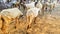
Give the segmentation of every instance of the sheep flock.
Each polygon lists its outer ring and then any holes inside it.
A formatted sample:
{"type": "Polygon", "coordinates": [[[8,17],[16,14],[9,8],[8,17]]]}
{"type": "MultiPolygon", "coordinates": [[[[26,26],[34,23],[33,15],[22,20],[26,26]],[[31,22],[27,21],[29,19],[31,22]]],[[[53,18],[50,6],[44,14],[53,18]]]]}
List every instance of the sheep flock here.
{"type": "MultiPolygon", "coordinates": [[[[48,7],[45,7],[49,5],[47,2],[46,6],[42,4],[41,2],[40,4],[40,1],[36,3],[34,2],[32,2],[28,4],[24,4],[25,6],[24,12],[25,10],[25,13],[26,11],[25,16],[22,11],[17,8],[13,8],[5,9],[0,12],[0,34],[60,34],[60,18],[59,18],[56,16],[54,16],[50,14],[44,15],[46,14],[42,15],[44,12],[45,8],[46,8],[48,7]],[[43,8],[42,9],[42,7],[43,7],[43,8]]],[[[50,7],[53,7],[51,8],[49,9],[54,9],[53,6],[56,4],[52,4],[50,7]]],[[[23,10],[23,9],[22,8],[22,10],[23,10]]]]}

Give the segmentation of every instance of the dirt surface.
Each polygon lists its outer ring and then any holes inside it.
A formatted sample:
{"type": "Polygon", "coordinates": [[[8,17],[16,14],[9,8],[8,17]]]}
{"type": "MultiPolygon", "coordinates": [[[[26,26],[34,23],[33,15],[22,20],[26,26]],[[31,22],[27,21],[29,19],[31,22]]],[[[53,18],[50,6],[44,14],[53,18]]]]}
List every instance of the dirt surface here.
{"type": "MultiPolygon", "coordinates": [[[[0,30],[0,33],[3,34],[60,34],[60,18],[54,17],[55,16],[51,16],[47,15],[49,16],[43,16],[42,18],[38,16],[35,21],[33,21],[30,25],[29,27],[28,25],[29,21],[27,24],[26,19],[26,17],[24,17],[20,18],[16,28],[8,30],[7,29],[8,33],[4,33],[4,31],[0,30]]],[[[12,28],[11,27],[15,24],[13,22],[13,25],[9,26],[10,27],[6,29],[12,28]]]]}

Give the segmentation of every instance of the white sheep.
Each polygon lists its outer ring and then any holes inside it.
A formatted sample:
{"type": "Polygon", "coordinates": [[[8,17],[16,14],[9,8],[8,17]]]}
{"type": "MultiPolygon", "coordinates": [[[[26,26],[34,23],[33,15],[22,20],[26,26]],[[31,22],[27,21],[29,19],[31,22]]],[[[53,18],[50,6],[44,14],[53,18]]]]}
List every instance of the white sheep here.
{"type": "Polygon", "coordinates": [[[43,5],[41,5],[43,4],[39,1],[36,6],[36,7],[41,9],[43,5]]]}
{"type": "Polygon", "coordinates": [[[28,9],[36,7],[35,6],[35,2],[32,2],[30,3],[24,5],[28,8],[26,9],[28,9]]]}
{"type": "Polygon", "coordinates": [[[55,8],[57,3],[58,2],[54,1],[51,3],[53,9],[54,8],[55,8]]]}
{"type": "Polygon", "coordinates": [[[26,17],[27,15],[27,23],[28,21],[30,25],[31,23],[35,17],[37,17],[39,10],[40,9],[35,7],[33,8],[29,8],[31,9],[27,10],[26,17]]]}
{"type": "Polygon", "coordinates": [[[17,8],[12,8],[10,9],[5,9],[1,11],[1,14],[4,16],[8,17],[9,19],[9,17],[14,18],[18,17],[19,16],[24,14],[17,8]]]}
{"type": "Polygon", "coordinates": [[[40,9],[40,14],[41,12],[41,10],[43,6],[41,2],[39,1],[36,5],[36,7],[40,9]]]}
{"type": "Polygon", "coordinates": [[[6,21],[6,25],[7,24],[11,23],[12,20],[16,20],[16,23],[18,23],[18,20],[21,15],[23,15],[23,13],[17,8],[12,8],[10,9],[5,9],[1,11],[1,15],[4,21],[5,23],[6,21]]]}

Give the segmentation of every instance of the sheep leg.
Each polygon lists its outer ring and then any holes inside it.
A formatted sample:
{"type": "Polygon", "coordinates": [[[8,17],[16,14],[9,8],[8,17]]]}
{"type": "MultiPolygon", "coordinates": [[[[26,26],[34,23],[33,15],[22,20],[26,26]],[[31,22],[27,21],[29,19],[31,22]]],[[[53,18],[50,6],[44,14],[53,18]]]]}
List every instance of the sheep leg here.
{"type": "Polygon", "coordinates": [[[30,28],[30,24],[31,20],[30,22],[30,16],[27,16],[27,29],[30,28]]]}
{"type": "Polygon", "coordinates": [[[30,16],[27,16],[27,22],[29,25],[30,20],[30,16]]]}
{"type": "Polygon", "coordinates": [[[34,24],[36,24],[36,22],[35,22],[37,17],[35,17],[34,20],[34,24]]]}
{"type": "Polygon", "coordinates": [[[33,18],[29,17],[27,18],[27,22],[29,22],[27,28],[28,29],[31,27],[32,19],[33,18]]]}

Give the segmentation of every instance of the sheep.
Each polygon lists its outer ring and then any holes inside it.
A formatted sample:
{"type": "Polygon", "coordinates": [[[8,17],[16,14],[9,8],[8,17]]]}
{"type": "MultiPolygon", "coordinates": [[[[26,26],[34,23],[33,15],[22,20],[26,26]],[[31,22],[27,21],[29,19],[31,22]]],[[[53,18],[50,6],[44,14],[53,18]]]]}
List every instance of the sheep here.
{"type": "Polygon", "coordinates": [[[27,9],[34,8],[35,6],[35,2],[32,2],[28,4],[23,4],[25,5],[27,9]]]}
{"type": "Polygon", "coordinates": [[[1,14],[3,18],[6,22],[7,23],[13,19],[18,18],[22,15],[24,14],[17,8],[12,8],[10,9],[5,9],[1,11],[1,14]]]}
{"type": "Polygon", "coordinates": [[[51,3],[51,7],[53,10],[56,6],[56,3],[58,2],[55,1],[51,3]]]}
{"type": "Polygon", "coordinates": [[[9,9],[5,9],[1,11],[1,14],[5,16],[10,16],[8,17],[17,18],[15,17],[19,16],[24,14],[17,8],[13,8],[9,9]]]}
{"type": "Polygon", "coordinates": [[[53,1],[53,2],[46,4],[49,6],[46,8],[50,8],[48,10],[50,11],[50,15],[52,11],[56,6],[56,1],[53,1]]]}
{"type": "Polygon", "coordinates": [[[36,5],[36,7],[40,9],[40,13],[41,15],[41,11],[43,6],[41,2],[39,0],[36,5]]]}
{"type": "Polygon", "coordinates": [[[42,4],[39,0],[39,2],[37,2],[36,7],[41,9],[42,8],[42,4]]]}
{"type": "Polygon", "coordinates": [[[10,9],[5,9],[1,11],[2,18],[4,21],[4,25],[2,31],[6,31],[3,33],[8,33],[7,29],[8,31],[9,29],[8,30],[9,24],[14,23],[15,25],[11,28],[15,27],[14,26],[18,28],[19,18],[22,14],[23,16],[23,13],[17,8],[12,8],[10,9]]]}
{"type": "Polygon", "coordinates": [[[33,8],[29,8],[31,9],[27,10],[26,17],[27,15],[27,23],[28,21],[30,25],[35,17],[36,18],[38,14],[39,10],[40,9],[35,7],[33,8]]]}

